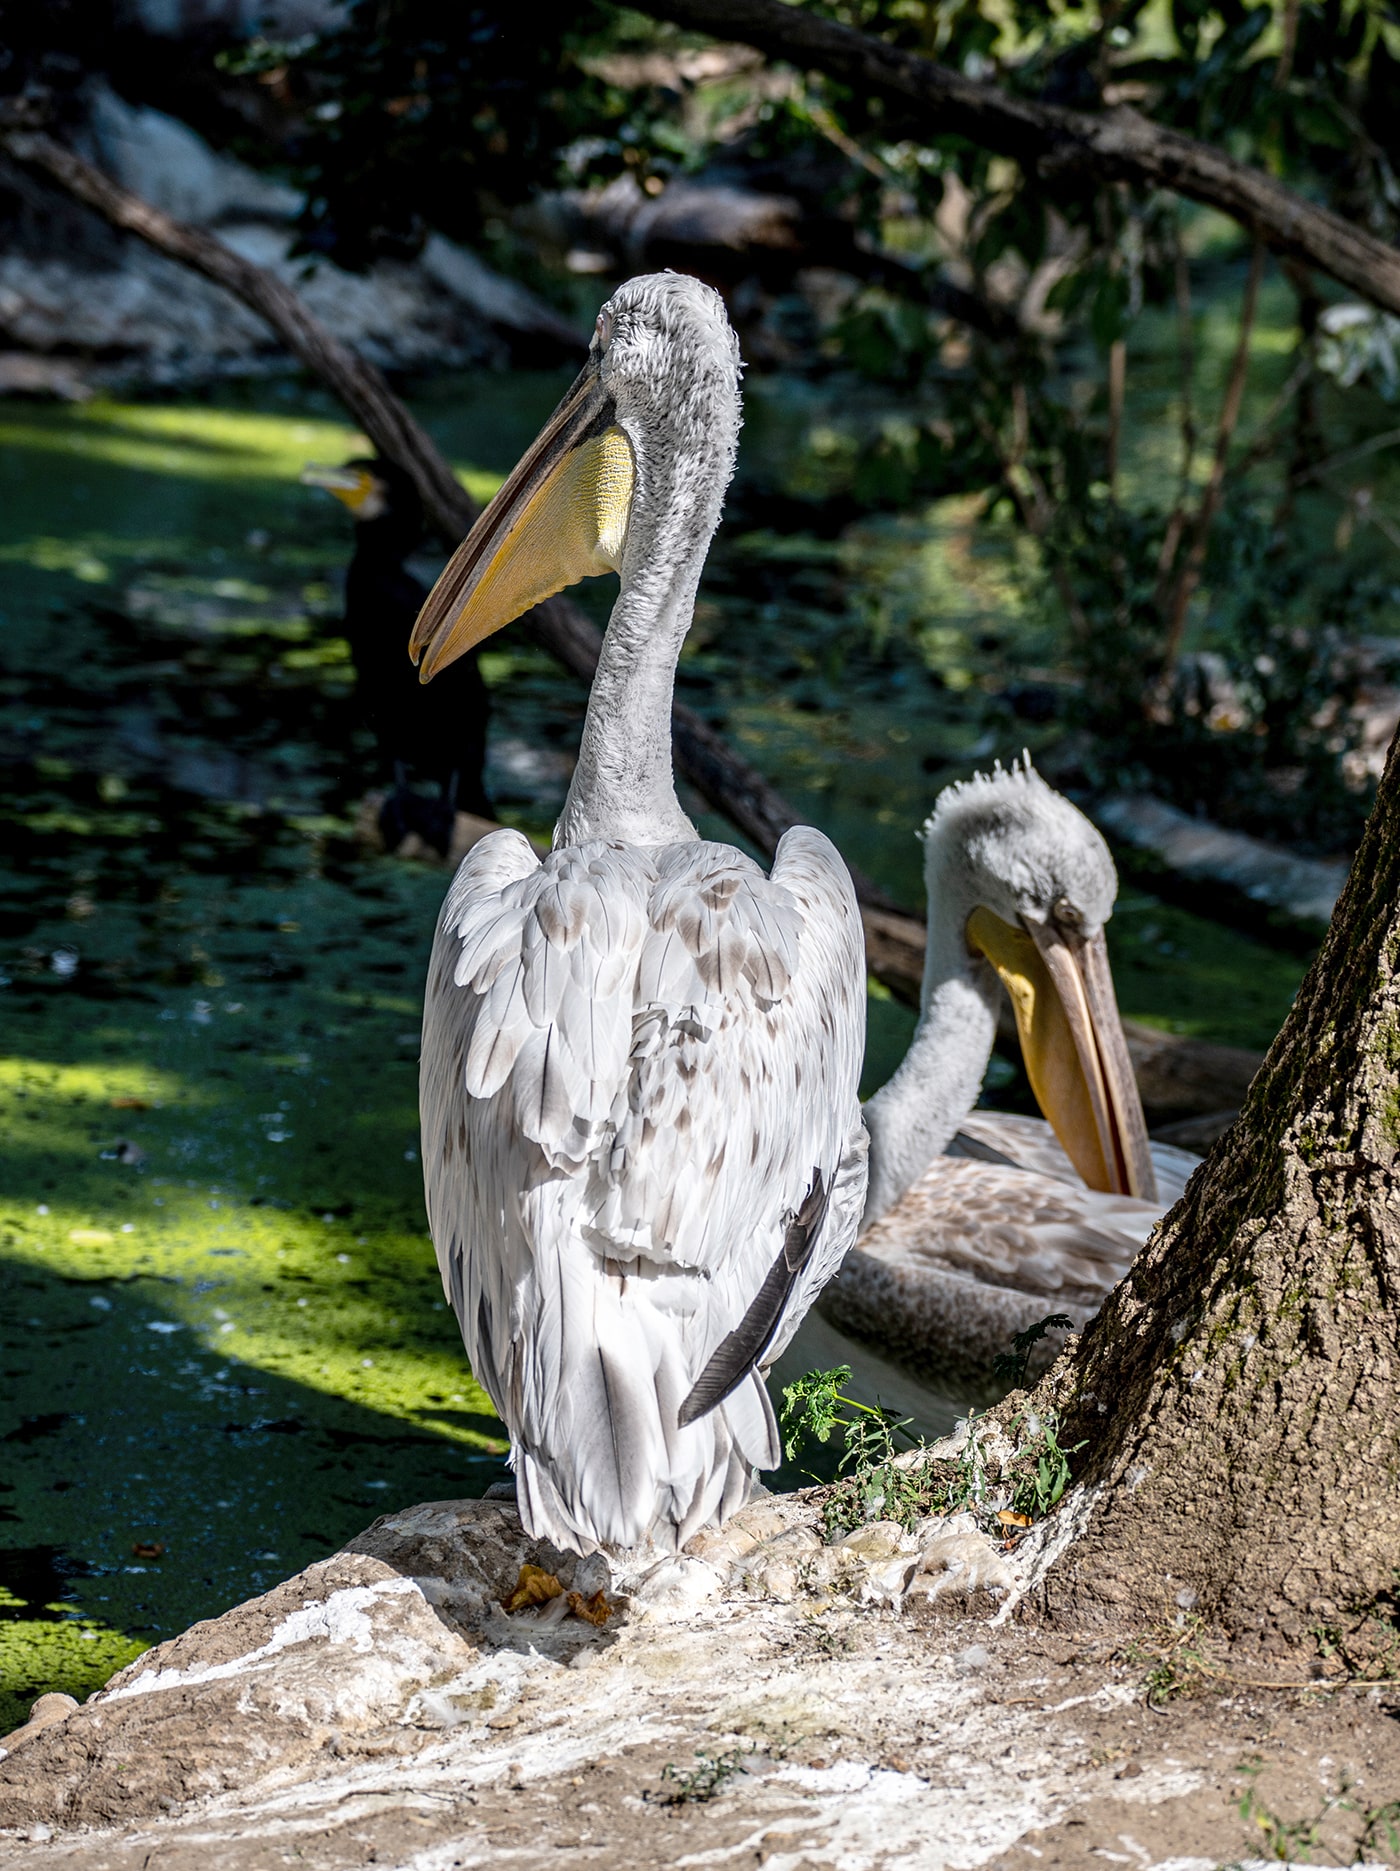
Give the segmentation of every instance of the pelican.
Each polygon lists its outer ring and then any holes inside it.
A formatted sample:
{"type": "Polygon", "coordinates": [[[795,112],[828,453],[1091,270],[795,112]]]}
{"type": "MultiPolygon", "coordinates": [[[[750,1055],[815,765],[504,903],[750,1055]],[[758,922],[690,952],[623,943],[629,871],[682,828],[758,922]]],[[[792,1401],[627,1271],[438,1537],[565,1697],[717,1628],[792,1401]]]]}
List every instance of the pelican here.
{"type": "Polygon", "coordinates": [[[576,770],[549,853],[541,860],[518,831],[500,830],[477,843],[458,868],[438,922],[426,986],[420,1088],[426,1203],[440,1269],[472,1365],[509,1430],[518,1505],[527,1531],[578,1552],[654,1541],[674,1548],[746,1499],[754,1471],[778,1465],[781,1449],[762,1377],[854,1240],[865,1196],[866,1146],[856,1091],[863,1049],[865,978],[861,923],[849,873],[824,835],[796,827],[781,839],[769,874],[734,848],[700,840],[674,793],[670,725],[674,671],[736,454],[740,412],[738,347],[717,294],[691,278],[667,273],[632,279],[601,309],[584,370],[449,564],[422,611],[410,643],[424,681],[537,602],[578,578],[615,570],[620,580],[589,702],[576,770]]]}
{"type": "Polygon", "coordinates": [[[924,829],[927,938],[921,1017],[907,1055],[892,1078],[864,1107],[871,1142],[868,1196],[858,1244],[821,1301],[830,1323],[873,1342],[921,1375],[981,1381],[1014,1333],[1055,1312],[1082,1323],[1124,1273],[1157,1219],[1179,1197],[1197,1158],[1149,1140],[1116,1005],[1104,933],[1118,887],[1108,846],[1088,819],[1037,774],[1028,758],[943,791],[924,829]],[[992,1049],[1002,988],[1010,994],[1031,1087],[1049,1121],[973,1110],[992,1049]]]}

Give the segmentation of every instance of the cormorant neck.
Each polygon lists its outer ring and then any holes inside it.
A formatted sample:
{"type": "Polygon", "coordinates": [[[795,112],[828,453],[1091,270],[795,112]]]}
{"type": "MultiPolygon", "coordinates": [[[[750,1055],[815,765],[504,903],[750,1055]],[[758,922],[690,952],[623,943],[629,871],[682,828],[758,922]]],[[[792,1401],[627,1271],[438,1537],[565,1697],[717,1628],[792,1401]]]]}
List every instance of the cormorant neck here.
{"type": "Polygon", "coordinates": [[[355,533],[355,556],[365,562],[376,564],[390,563],[398,564],[419,546],[425,534],[421,516],[413,513],[404,513],[390,509],[374,519],[357,522],[355,533]]]}
{"type": "Polygon", "coordinates": [[[868,1225],[889,1209],[944,1150],[979,1096],[995,1036],[1001,987],[992,967],[968,950],[964,927],[973,906],[936,861],[927,870],[927,937],[920,1020],[904,1060],[889,1081],[863,1108],[870,1137],[870,1177],[863,1225],[868,1225]]]}

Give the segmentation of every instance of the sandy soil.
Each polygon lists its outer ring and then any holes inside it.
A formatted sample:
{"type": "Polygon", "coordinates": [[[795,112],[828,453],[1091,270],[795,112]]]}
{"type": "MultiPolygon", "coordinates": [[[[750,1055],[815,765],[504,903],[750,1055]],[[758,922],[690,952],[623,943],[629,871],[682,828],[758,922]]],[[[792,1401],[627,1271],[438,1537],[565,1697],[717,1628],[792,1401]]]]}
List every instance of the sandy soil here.
{"type": "Polygon", "coordinates": [[[0,1758],[0,1867],[59,1871],[255,1871],[284,1863],[331,1871],[367,1864],[423,1871],[502,1865],[598,1865],[625,1871],[709,1865],[820,1871],[1124,1865],[1202,1871],[1253,1859],[1396,1863],[1384,1808],[1400,1799],[1400,1686],[1264,1688],[1206,1643],[1204,1674],[1170,1627],[1126,1643],[992,1622],[1005,1595],[963,1575],[972,1593],[906,1591],[881,1604],[792,1573],[793,1551],[810,1551],[800,1509],[768,1502],[703,1560],[669,1561],[608,1582],[620,1609],[605,1627],[503,1614],[496,1599],[523,1559],[556,1557],[524,1541],[511,1508],[446,1502],[387,1517],[347,1551],[138,1660],[103,1694],[0,1758]],[[1162,1654],[1174,1645],[1176,1690],[1161,1701],[1162,1654]]]}

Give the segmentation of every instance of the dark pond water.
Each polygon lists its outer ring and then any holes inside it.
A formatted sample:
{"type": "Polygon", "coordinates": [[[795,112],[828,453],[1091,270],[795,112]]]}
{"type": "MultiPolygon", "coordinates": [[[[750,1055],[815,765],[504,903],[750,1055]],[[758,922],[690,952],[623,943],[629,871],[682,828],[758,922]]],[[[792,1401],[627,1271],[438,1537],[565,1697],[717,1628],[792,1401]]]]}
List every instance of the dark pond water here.
{"type": "MultiPolygon", "coordinates": [[[[465,1366],[426,1238],[416,1155],[415,1067],[421,974],[444,874],[367,854],[352,835],[370,748],[351,710],[348,653],[334,630],[347,530],[340,509],[295,479],[303,463],[356,453],[356,439],[312,393],[290,386],[201,402],[0,407],[0,1242],[6,1282],[0,1333],[0,1731],[48,1687],[85,1694],[141,1648],[309,1563],[393,1504],[477,1492],[501,1472],[499,1427],[465,1366]]],[[[1057,734],[1055,718],[1016,699],[1055,665],[1055,646],[1020,606],[1005,541],[960,503],[793,537],[779,528],[841,440],[822,404],[761,382],[750,387],[744,475],[704,593],[680,683],[818,824],[911,907],[920,897],[915,828],[942,782],[1057,734]]],[[[1261,1046],[1277,1030],[1302,963],[1128,889],[1112,932],[1124,1011],[1220,1039],[1261,1046]]],[[[489,780],[502,817],[543,830],[561,798],[585,698],[566,676],[506,632],[485,661],[495,700],[489,780]]],[[[560,392],[560,377],[522,376],[435,389],[423,411],[479,496],[488,495],[560,392]]],[[[873,997],[867,1090],[885,1077],[908,1039],[907,1010],[873,997]]],[[[1016,1068],[999,1063],[993,1082],[1015,1098],[1016,1068]]],[[[610,595],[600,583],[585,595],[601,619],[610,595]]]]}

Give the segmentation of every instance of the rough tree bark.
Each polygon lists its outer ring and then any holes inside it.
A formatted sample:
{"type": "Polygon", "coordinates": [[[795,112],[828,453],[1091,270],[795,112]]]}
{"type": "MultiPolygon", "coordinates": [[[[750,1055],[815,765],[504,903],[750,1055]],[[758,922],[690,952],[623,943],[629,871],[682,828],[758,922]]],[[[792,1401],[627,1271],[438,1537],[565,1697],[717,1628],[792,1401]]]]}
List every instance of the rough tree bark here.
{"type": "Polygon", "coordinates": [[[1046,1609],[1065,1620],[1152,1621],[1190,1607],[1231,1636],[1271,1647],[1302,1642],[1317,1625],[1356,1617],[1395,1589],[1400,1555],[1400,1141],[1400,738],[1393,745],[1374,809],[1322,949],[1240,1113],[1077,1346],[1046,1379],[1036,1399],[1062,1411],[1065,1445],[1086,1441],[1075,1467],[1084,1491],[1066,1507],[1086,1523],[1043,1583],[1046,1609]]]}
{"type": "Polygon", "coordinates": [[[1218,209],[1255,232],[1272,250],[1312,264],[1381,307],[1400,314],[1400,251],[1219,150],[1156,124],[1124,107],[1097,115],[1023,98],[781,0],[644,0],[642,12],[756,48],[765,54],[883,95],[917,116],[922,138],[954,134],[1043,171],[1071,172],[1165,188],[1218,209]]]}

